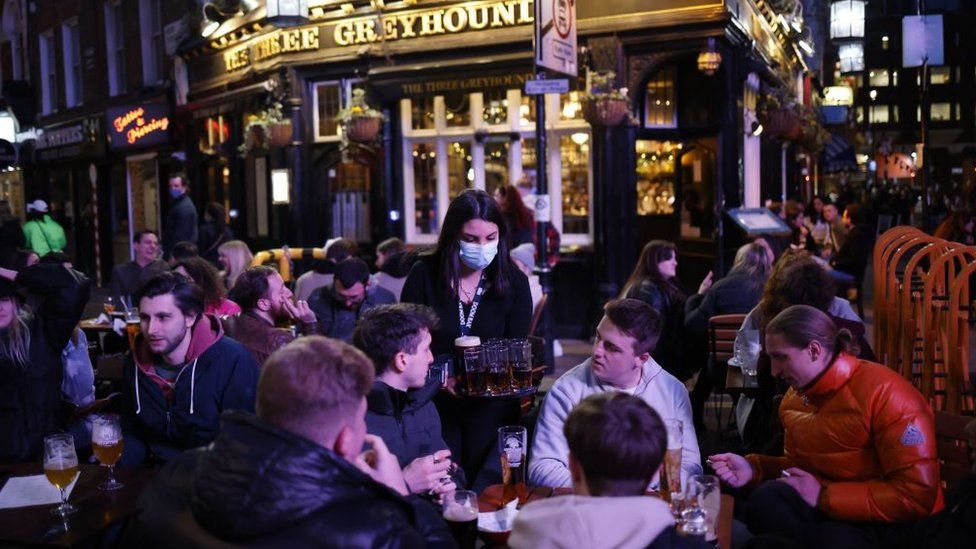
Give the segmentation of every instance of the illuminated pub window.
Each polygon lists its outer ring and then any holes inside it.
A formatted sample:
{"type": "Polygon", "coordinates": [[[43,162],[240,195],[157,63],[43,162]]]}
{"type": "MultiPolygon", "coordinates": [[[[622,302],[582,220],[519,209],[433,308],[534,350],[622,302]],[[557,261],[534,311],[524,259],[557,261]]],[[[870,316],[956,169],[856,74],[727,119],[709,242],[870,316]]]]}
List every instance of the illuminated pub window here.
{"type": "Polygon", "coordinates": [[[680,149],[682,144],[675,144],[669,141],[637,140],[636,144],[637,204],[637,215],[643,216],[652,215],[669,215],[674,213],[675,191],[675,158],[680,149]]]}
{"type": "Polygon", "coordinates": [[[226,142],[229,138],[230,134],[229,120],[222,115],[214,117],[208,117],[203,121],[204,129],[200,134],[199,150],[204,154],[213,155],[218,153],[220,145],[226,142]]]}
{"type": "MultiPolygon", "coordinates": [[[[535,149],[535,99],[514,86],[471,93],[456,92],[444,95],[402,99],[400,105],[400,124],[403,129],[403,182],[407,241],[412,244],[431,244],[436,242],[442,220],[450,201],[466,188],[481,189],[491,193],[501,185],[514,185],[525,176],[534,183],[538,164],[535,149]]],[[[549,125],[547,160],[552,222],[562,233],[562,243],[568,245],[588,245],[592,243],[590,149],[590,127],[583,119],[577,93],[573,92],[560,95],[552,94],[545,97],[549,125]]]]}
{"type": "Polygon", "coordinates": [[[869,111],[870,123],[874,124],[879,123],[889,123],[889,107],[885,104],[880,105],[871,105],[869,111]]]}
{"type": "Polygon", "coordinates": [[[931,85],[941,85],[950,83],[951,79],[951,68],[947,66],[936,66],[929,69],[930,73],[929,77],[931,85]]]}
{"type": "Polygon", "coordinates": [[[652,128],[677,128],[676,89],[676,67],[669,67],[659,71],[647,84],[645,91],[645,127],[652,128]]]}
{"type": "Polygon", "coordinates": [[[341,127],[338,121],[338,113],[347,103],[351,97],[353,88],[361,81],[357,79],[344,79],[339,81],[316,82],[311,85],[312,89],[313,107],[312,112],[313,118],[312,123],[315,130],[315,142],[337,142],[341,140],[341,127]]]}

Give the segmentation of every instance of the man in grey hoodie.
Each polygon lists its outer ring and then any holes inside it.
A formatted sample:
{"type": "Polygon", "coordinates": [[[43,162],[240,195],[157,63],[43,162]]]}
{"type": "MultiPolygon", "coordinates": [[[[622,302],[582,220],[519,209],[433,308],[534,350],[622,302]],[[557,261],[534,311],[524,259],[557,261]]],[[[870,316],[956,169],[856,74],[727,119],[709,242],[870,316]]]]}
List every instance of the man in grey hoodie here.
{"type": "MultiPolygon", "coordinates": [[[[641,398],[666,420],[679,420],[683,423],[681,476],[683,487],[689,477],[702,472],[698,442],[694,428],[688,391],[680,381],[665,371],[650,355],[659,337],[662,324],[660,315],[645,302],[635,299],[616,299],[605,305],[605,315],[598,326],[591,358],[567,372],[555,382],[544,400],[537,423],[529,464],[529,483],[538,486],[570,487],[572,483],[568,460],[569,449],[563,428],[570,411],[588,395],[609,391],[621,391],[641,398]]],[[[649,487],[658,489],[656,474],[649,487]]]]}

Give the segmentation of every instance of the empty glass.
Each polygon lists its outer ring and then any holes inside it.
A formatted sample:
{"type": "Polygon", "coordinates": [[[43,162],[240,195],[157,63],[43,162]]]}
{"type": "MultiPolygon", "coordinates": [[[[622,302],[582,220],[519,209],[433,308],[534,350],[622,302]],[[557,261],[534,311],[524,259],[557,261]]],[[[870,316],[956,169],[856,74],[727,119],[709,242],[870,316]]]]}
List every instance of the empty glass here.
{"type": "Polygon", "coordinates": [[[718,477],[713,475],[695,475],[690,478],[688,488],[687,497],[693,505],[696,505],[706,511],[706,520],[708,528],[708,539],[715,539],[715,534],[716,520],[719,514],[721,503],[721,495],[718,477]]]}
{"type": "Polygon", "coordinates": [[[738,330],[734,346],[734,362],[741,367],[743,375],[752,376],[757,376],[758,360],[761,351],[760,334],[759,330],[738,330]]]}

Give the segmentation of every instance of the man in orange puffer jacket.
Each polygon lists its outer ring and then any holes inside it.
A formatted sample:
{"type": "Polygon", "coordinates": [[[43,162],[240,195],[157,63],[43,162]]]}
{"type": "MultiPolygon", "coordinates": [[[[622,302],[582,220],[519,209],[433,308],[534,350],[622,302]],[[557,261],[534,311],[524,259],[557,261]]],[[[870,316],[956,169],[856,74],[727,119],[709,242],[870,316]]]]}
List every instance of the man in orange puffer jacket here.
{"type": "Polygon", "coordinates": [[[784,427],[784,457],[724,454],[712,456],[711,463],[716,473],[732,487],[757,484],[746,506],[747,525],[754,534],[776,534],[808,547],[863,547],[878,544],[904,531],[911,523],[942,509],[933,414],[923,396],[908,382],[881,364],[860,360],[849,353],[850,333],[837,328],[827,315],[811,307],[800,305],[784,309],[766,328],[766,348],[771,360],[773,373],[791,385],[778,410],[784,427]]]}

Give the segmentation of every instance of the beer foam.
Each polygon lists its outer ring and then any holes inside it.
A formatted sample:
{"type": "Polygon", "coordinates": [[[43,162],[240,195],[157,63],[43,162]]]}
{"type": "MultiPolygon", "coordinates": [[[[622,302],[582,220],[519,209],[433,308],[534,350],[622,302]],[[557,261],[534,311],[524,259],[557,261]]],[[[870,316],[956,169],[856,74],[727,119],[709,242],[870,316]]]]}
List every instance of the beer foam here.
{"type": "Polygon", "coordinates": [[[450,520],[456,522],[463,522],[478,519],[478,510],[470,505],[450,504],[445,507],[443,512],[443,516],[446,520],[450,520]]]}
{"type": "Polygon", "coordinates": [[[109,445],[114,444],[120,441],[121,437],[120,433],[114,430],[105,430],[93,429],[92,438],[92,442],[101,445],[109,445]]]}
{"type": "Polygon", "coordinates": [[[476,336],[462,336],[454,339],[454,345],[457,347],[471,347],[480,346],[481,342],[480,337],[476,336]]]}

